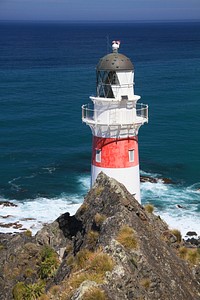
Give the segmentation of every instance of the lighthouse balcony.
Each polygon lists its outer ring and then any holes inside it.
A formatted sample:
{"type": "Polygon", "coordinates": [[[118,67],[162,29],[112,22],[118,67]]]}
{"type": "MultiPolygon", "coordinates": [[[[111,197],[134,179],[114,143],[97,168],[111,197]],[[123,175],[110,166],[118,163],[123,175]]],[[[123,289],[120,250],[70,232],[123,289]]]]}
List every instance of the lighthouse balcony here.
{"type": "Polygon", "coordinates": [[[145,124],[143,123],[148,123],[148,105],[140,103],[138,103],[135,109],[122,109],[120,108],[99,110],[95,109],[94,108],[91,104],[86,104],[82,106],[82,121],[91,126],[99,125],[106,126],[133,126],[137,125],[139,126],[145,124]]]}

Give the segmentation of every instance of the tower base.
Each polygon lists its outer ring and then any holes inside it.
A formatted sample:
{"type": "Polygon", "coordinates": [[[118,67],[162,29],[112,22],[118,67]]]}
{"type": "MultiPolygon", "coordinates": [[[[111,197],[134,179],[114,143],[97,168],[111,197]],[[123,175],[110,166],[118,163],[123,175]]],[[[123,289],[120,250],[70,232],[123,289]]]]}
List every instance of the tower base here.
{"type": "Polygon", "coordinates": [[[135,167],[121,168],[105,168],[99,167],[92,165],[91,168],[91,186],[93,185],[97,177],[100,172],[103,172],[108,176],[115,179],[124,185],[127,189],[135,198],[139,203],[141,203],[140,192],[140,182],[139,165],[133,166],[135,167]]]}

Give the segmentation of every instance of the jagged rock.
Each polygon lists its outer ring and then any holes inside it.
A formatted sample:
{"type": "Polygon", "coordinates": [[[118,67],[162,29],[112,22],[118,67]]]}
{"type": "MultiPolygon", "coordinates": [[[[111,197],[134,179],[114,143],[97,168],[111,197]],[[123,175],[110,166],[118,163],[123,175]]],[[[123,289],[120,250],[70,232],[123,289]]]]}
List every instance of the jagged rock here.
{"type": "Polygon", "coordinates": [[[197,236],[197,233],[194,231],[190,231],[186,233],[186,236],[197,236]]]}
{"type": "Polygon", "coordinates": [[[174,184],[174,182],[169,178],[164,178],[166,177],[161,178],[157,178],[148,176],[140,176],[140,180],[141,182],[145,182],[156,183],[161,182],[165,184],[174,184]]]}
{"type": "Polygon", "coordinates": [[[71,300],[81,300],[85,292],[89,290],[87,289],[89,289],[93,287],[97,287],[97,286],[96,282],[87,280],[83,282],[72,297],[71,300]]]}
{"type": "Polygon", "coordinates": [[[10,207],[8,206],[17,207],[17,205],[11,202],[7,201],[0,201],[0,205],[10,207]]]}
{"type": "MultiPolygon", "coordinates": [[[[47,245],[53,248],[60,256],[60,264],[58,269],[51,277],[46,279],[46,293],[49,299],[57,300],[62,298],[68,300],[79,300],[84,299],[84,293],[91,288],[97,288],[105,294],[108,300],[142,299],[149,300],[186,300],[200,300],[199,288],[200,284],[200,267],[191,265],[177,256],[177,237],[169,231],[166,223],[152,213],[146,212],[143,208],[126,189],[123,185],[101,173],[100,173],[95,184],[86,197],[83,203],[74,216],[70,216],[68,212],[64,214],[51,224],[47,225],[37,233],[36,237],[24,238],[24,234],[0,236],[0,242],[4,248],[1,252],[0,261],[1,268],[0,287],[2,294],[1,300],[12,300],[12,288],[17,281],[30,282],[38,282],[38,263],[37,256],[41,248],[47,245]],[[111,267],[105,272],[103,280],[95,280],[99,265],[94,268],[95,255],[101,255],[105,255],[110,258],[112,262],[111,267]],[[30,266],[36,272],[27,279],[23,277],[24,271],[22,259],[25,260],[26,267],[30,266]],[[19,274],[11,279],[6,278],[4,264],[8,270],[16,268],[20,270],[19,274]],[[86,265],[82,264],[81,253],[91,254],[86,261],[86,265]],[[80,275],[84,278],[78,285],[80,275]],[[15,256],[14,262],[8,258],[15,256]],[[95,271],[93,278],[88,277],[95,271]],[[76,283],[74,288],[72,278],[76,283]],[[16,260],[20,256],[20,261],[16,260]]],[[[97,263],[102,264],[101,260],[97,263]]]]}

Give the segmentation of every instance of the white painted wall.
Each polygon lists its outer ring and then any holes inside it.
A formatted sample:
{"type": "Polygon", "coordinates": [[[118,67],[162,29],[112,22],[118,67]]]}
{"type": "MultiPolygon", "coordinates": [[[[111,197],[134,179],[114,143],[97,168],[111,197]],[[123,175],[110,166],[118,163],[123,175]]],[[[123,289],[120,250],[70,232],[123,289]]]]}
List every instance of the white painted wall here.
{"type": "Polygon", "coordinates": [[[135,166],[136,167],[124,168],[105,168],[99,167],[92,165],[91,168],[91,186],[93,185],[98,175],[101,171],[105,173],[106,175],[115,179],[124,185],[130,193],[134,195],[134,196],[139,203],[141,203],[140,190],[140,182],[139,165],[135,166]]]}

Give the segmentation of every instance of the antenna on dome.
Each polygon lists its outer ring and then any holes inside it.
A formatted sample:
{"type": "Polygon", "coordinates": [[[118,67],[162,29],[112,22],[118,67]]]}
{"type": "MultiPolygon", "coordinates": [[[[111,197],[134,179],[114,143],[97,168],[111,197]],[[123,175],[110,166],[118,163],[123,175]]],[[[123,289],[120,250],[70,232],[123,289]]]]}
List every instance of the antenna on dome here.
{"type": "Polygon", "coordinates": [[[112,49],[114,53],[117,53],[120,45],[120,41],[112,41],[112,49]]]}
{"type": "Polygon", "coordinates": [[[108,54],[110,51],[110,46],[109,35],[107,35],[106,38],[107,52],[108,54]]]}

